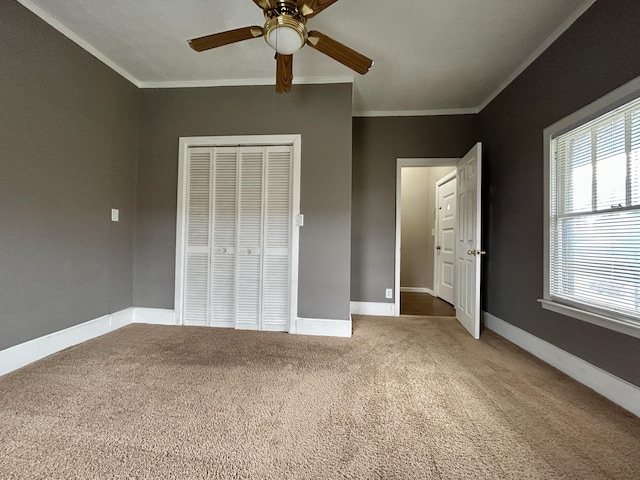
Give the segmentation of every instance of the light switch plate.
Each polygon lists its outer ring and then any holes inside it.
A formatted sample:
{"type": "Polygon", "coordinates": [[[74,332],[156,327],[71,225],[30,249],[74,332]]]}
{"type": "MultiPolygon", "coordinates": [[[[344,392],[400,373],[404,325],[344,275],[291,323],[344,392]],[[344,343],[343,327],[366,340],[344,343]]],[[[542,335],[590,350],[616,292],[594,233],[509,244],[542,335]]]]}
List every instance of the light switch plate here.
{"type": "Polygon", "coordinates": [[[300,214],[296,215],[296,226],[301,227],[304,225],[304,214],[300,214]]]}
{"type": "Polygon", "coordinates": [[[111,209],[111,218],[112,222],[119,222],[119,209],[111,209]]]}

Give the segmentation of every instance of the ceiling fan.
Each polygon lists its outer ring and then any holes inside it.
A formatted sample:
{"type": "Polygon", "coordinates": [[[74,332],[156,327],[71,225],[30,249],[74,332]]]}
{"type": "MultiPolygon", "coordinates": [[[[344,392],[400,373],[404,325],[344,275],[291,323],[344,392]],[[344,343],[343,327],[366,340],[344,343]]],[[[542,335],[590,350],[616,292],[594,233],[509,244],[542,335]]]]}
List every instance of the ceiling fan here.
{"type": "Polygon", "coordinates": [[[276,52],[276,92],[283,93],[290,91],[293,78],[293,54],[306,44],[364,76],[374,64],[372,60],[344,45],[317,31],[308,31],[306,27],[307,21],[339,0],[253,0],[263,11],[266,20],[264,26],[250,26],[196,38],[188,42],[193,50],[200,52],[241,41],[264,36],[266,41],[276,52]]]}

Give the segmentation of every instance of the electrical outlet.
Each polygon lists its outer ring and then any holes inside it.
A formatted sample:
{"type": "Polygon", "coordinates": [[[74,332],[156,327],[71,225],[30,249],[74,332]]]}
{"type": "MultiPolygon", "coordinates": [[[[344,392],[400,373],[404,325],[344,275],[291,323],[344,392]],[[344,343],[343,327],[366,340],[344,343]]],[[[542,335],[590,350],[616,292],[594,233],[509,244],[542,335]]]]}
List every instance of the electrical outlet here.
{"type": "Polygon", "coordinates": [[[385,295],[387,299],[391,299],[393,296],[393,290],[391,288],[387,288],[385,291],[385,295]]]}

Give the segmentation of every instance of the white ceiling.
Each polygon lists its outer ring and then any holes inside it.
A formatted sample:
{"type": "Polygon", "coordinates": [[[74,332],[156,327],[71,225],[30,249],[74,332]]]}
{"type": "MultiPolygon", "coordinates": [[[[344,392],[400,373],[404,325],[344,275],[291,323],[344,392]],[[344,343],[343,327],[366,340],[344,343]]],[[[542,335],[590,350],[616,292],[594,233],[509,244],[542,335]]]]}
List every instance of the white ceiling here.
{"type": "MultiPolygon", "coordinates": [[[[359,115],[392,115],[476,112],[485,105],[592,4],[596,0],[342,0],[308,21],[309,29],[318,30],[374,59],[375,65],[367,75],[361,76],[309,47],[294,55],[294,83],[321,83],[354,80],[354,114],[359,115]]],[[[200,53],[193,52],[186,43],[187,39],[244,26],[264,24],[262,11],[250,0],[17,0],[49,23],[140,87],[275,84],[275,64],[271,48],[260,38],[200,53]]]]}

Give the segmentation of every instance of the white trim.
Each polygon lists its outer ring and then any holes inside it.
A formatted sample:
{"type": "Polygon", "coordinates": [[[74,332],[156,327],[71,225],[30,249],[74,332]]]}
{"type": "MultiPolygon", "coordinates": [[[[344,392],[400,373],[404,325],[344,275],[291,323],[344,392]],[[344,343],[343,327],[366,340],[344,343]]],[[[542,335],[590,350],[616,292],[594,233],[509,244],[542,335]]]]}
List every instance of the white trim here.
{"type": "MultiPolygon", "coordinates": [[[[283,135],[258,135],[179,137],[178,177],[176,221],[175,282],[174,296],[175,314],[176,320],[180,326],[184,324],[182,312],[184,292],[184,254],[186,206],[185,198],[187,177],[185,168],[189,148],[201,146],[212,147],[228,146],[275,145],[291,145],[293,158],[292,175],[293,182],[292,203],[292,218],[296,219],[300,215],[301,159],[301,147],[302,139],[300,134],[287,134],[283,135]]],[[[292,220],[291,245],[291,263],[290,318],[292,324],[297,316],[298,308],[299,256],[299,231],[301,227],[292,220]]],[[[288,326],[290,332],[293,325],[288,326]]]]}
{"type": "MultiPolygon", "coordinates": [[[[266,86],[275,85],[274,78],[234,79],[204,80],[187,80],[165,81],[156,81],[140,82],[139,87],[143,89],[159,89],[182,88],[222,87],[229,86],[266,86]]],[[[336,76],[332,77],[308,77],[294,78],[293,84],[353,84],[355,79],[351,76],[336,76]]]]}
{"type": "Polygon", "coordinates": [[[110,330],[113,331],[133,323],[134,308],[127,308],[127,309],[114,313],[110,315],[110,330]]]}
{"type": "Polygon", "coordinates": [[[483,312],[484,326],[498,334],[571,377],[636,415],[640,417],[640,388],[604,370],[533,335],[487,312],[483,312]]]}
{"type": "Polygon", "coordinates": [[[153,308],[145,308],[135,307],[133,314],[133,323],[139,323],[157,325],[167,325],[171,326],[178,325],[177,316],[174,310],[153,308]]]}
{"type": "Polygon", "coordinates": [[[0,376],[11,372],[43,358],[75,345],[105,334],[131,323],[133,316],[133,307],[118,312],[104,316],[46,335],[0,351],[0,376]]]}
{"type": "Polygon", "coordinates": [[[545,51],[581,16],[594,4],[596,0],[586,0],[543,42],[538,47],[527,59],[512,72],[498,88],[494,91],[476,108],[479,113],[487,106],[521,74],[545,51]]]}
{"type": "Polygon", "coordinates": [[[411,293],[423,293],[428,294],[432,296],[436,296],[433,290],[429,288],[421,287],[400,287],[400,292],[411,293]]]}
{"type": "Polygon", "coordinates": [[[542,308],[567,316],[579,319],[598,326],[634,337],[640,338],[640,325],[627,322],[573,307],[558,303],[551,300],[539,299],[542,308]]]}
{"type": "Polygon", "coordinates": [[[480,111],[478,108],[459,108],[455,109],[414,110],[398,111],[371,111],[369,110],[357,111],[353,113],[353,117],[401,117],[434,116],[465,115],[476,114],[480,111]]]}
{"type": "Polygon", "coordinates": [[[395,259],[394,282],[394,308],[395,316],[400,316],[400,295],[397,293],[400,292],[400,277],[401,255],[400,249],[401,243],[401,190],[402,168],[409,167],[426,167],[457,166],[459,159],[455,158],[397,158],[396,177],[396,221],[395,244],[395,259]]]}
{"type": "Polygon", "coordinates": [[[351,338],[352,334],[352,320],[311,319],[307,318],[296,318],[295,332],[290,332],[300,335],[324,336],[343,337],[351,338]]]}
{"type": "Polygon", "coordinates": [[[437,167],[448,166],[455,167],[460,159],[458,158],[397,158],[397,163],[403,167],[437,167]]]}
{"type": "Polygon", "coordinates": [[[102,53],[88,42],[77,35],[63,24],[41,8],[29,0],[19,0],[17,1],[45,22],[79,46],[100,61],[137,87],[140,87],[140,82],[130,73],[102,53]]]}
{"type": "Polygon", "coordinates": [[[182,313],[182,306],[184,295],[184,255],[186,240],[186,212],[187,204],[186,200],[187,190],[187,172],[186,165],[188,153],[188,142],[180,138],[179,143],[179,154],[178,169],[177,192],[176,225],[175,275],[174,300],[175,313],[180,325],[184,325],[184,321],[182,313]]]}
{"type": "Polygon", "coordinates": [[[247,146],[278,145],[294,145],[296,141],[300,140],[301,134],[283,134],[281,135],[251,135],[229,136],[211,136],[179,137],[180,147],[184,143],[184,147],[213,146],[247,146]]]}
{"type": "Polygon", "coordinates": [[[301,141],[301,135],[295,135],[292,145],[293,149],[292,178],[292,211],[291,258],[290,284],[291,286],[290,299],[290,322],[286,329],[290,330],[294,321],[298,315],[299,270],[300,229],[302,227],[297,220],[300,218],[301,212],[300,206],[301,202],[301,162],[302,158],[301,141]]]}
{"type": "Polygon", "coordinates": [[[370,302],[360,302],[352,301],[350,304],[350,310],[351,314],[377,316],[395,316],[395,307],[394,303],[370,302]]]}

